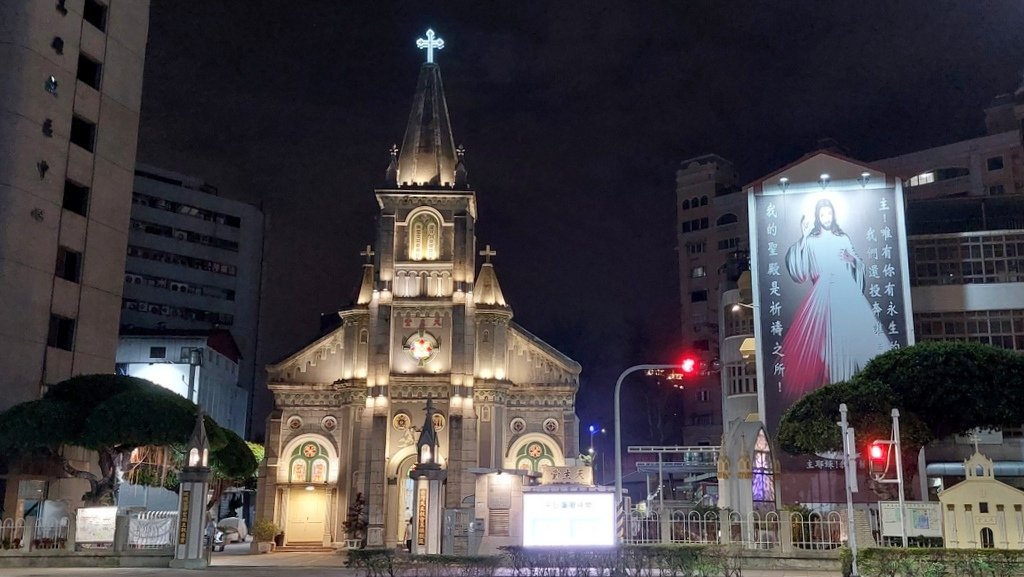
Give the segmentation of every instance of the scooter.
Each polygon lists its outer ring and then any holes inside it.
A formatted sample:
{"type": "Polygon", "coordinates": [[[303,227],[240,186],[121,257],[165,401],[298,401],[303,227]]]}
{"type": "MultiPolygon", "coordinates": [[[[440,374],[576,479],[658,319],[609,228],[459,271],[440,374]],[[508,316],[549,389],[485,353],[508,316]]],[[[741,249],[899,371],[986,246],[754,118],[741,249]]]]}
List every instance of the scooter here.
{"type": "MultiPolygon", "coordinates": [[[[215,532],[213,539],[212,550],[216,552],[223,552],[225,548],[225,535],[223,531],[218,528],[215,532]]],[[[204,537],[204,541],[208,546],[208,537],[204,537]]]]}

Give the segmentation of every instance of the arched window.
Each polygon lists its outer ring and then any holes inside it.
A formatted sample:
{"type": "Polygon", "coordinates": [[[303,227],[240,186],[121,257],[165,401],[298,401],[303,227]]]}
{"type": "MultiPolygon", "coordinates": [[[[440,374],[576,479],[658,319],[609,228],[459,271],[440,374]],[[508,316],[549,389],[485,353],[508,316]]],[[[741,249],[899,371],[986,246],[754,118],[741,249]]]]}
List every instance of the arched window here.
{"type": "Polygon", "coordinates": [[[700,198],[700,205],[703,206],[707,205],[709,200],[708,196],[705,195],[700,198]]]}
{"type": "Polygon", "coordinates": [[[735,214],[731,213],[726,213],[717,219],[716,224],[717,226],[721,226],[738,222],[738,218],[735,214]]]}
{"type": "Polygon", "coordinates": [[[994,548],[994,535],[992,529],[987,527],[981,529],[980,534],[981,548],[994,548]]]}
{"type": "Polygon", "coordinates": [[[539,473],[541,465],[555,465],[554,456],[551,450],[546,444],[536,441],[531,441],[520,447],[516,455],[515,465],[516,469],[530,471],[539,473]]]}
{"type": "Polygon", "coordinates": [[[760,429],[755,443],[752,467],[752,487],[753,499],[754,503],[774,504],[775,500],[773,463],[770,446],[764,431],[760,429]]]}
{"type": "Polygon", "coordinates": [[[434,214],[427,212],[421,212],[412,218],[409,227],[409,258],[414,261],[439,259],[440,254],[440,223],[434,214]]]}
{"type": "Polygon", "coordinates": [[[289,471],[289,482],[296,483],[326,483],[328,479],[329,467],[326,450],[319,444],[313,441],[309,441],[298,445],[291,455],[289,471]]]}
{"type": "Polygon", "coordinates": [[[690,207],[690,201],[688,200],[684,200],[682,204],[682,209],[684,210],[688,210],[690,207]]]}
{"type": "Polygon", "coordinates": [[[690,202],[691,208],[697,208],[699,204],[699,198],[694,196],[690,202]]]}

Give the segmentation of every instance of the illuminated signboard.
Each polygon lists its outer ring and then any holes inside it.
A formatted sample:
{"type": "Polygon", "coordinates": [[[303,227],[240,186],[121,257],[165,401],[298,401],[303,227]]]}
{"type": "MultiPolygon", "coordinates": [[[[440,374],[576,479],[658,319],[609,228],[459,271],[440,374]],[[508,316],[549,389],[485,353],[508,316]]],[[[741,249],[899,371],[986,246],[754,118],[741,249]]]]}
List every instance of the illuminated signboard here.
{"type": "Polygon", "coordinates": [[[792,177],[764,182],[749,195],[753,288],[756,294],[755,329],[761,409],[769,432],[773,434],[784,411],[801,398],[826,384],[846,381],[878,354],[913,343],[902,191],[898,182],[887,182],[884,176],[841,159],[820,155],[785,170],[792,177]],[[817,172],[811,168],[834,169],[832,175],[817,172]]]}
{"type": "Polygon", "coordinates": [[[77,510],[76,533],[76,541],[82,543],[110,543],[114,541],[117,507],[112,506],[108,507],[99,507],[81,508],[77,510]]]}
{"type": "Polygon", "coordinates": [[[615,542],[614,505],[613,493],[582,493],[560,492],[553,493],[525,492],[523,496],[523,545],[527,547],[534,546],[613,546],[615,542]]]}

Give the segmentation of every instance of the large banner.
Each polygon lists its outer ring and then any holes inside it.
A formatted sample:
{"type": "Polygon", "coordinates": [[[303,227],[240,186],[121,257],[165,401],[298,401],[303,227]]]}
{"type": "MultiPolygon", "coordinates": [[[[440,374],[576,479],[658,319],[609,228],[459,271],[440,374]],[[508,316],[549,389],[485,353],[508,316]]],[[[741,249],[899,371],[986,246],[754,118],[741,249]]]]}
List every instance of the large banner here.
{"type": "Polygon", "coordinates": [[[869,179],[843,181],[763,183],[762,190],[753,189],[749,195],[752,250],[753,287],[756,293],[755,330],[760,390],[759,404],[769,433],[774,434],[783,412],[800,398],[826,384],[848,380],[877,354],[913,343],[902,192],[898,184],[888,186],[878,174],[873,184],[869,179]]]}

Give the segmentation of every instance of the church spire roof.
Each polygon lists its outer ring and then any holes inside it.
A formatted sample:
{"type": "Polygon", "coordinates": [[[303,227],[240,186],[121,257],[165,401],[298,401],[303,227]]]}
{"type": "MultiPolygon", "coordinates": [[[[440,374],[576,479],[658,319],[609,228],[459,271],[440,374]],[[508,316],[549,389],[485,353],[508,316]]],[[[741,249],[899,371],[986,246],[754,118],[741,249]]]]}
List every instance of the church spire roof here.
{"type": "Polygon", "coordinates": [[[428,61],[421,66],[416,92],[398,160],[397,186],[436,186],[453,187],[456,181],[456,168],[459,162],[453,137],[439,67],[433,60],[433,50],[443,48],[443,40],[434,38],[434,31],[428,30],[426,40],[420,39],[417,44],[421,48],[428,48],[428,61]]]}
{"type": "Polygon", "coordinates": [[[486,258],[477,277],[474,289],[474,303],[477,305],[487,305],[501,307],[506,307],[508,306],[504,298],[490,259],[496,252],[491,249],[489,244],[479,253],[486,258]]]}
{"type": "Polygon", "coordinates": [[[366,258],[366,262],[363,266],[363,274],[359,292],[356,303],[361,305],[371,303],[372,295],[374,288],[374,269],[373,258],[376,253],[372,249],[371,245],[367,245],[365,250],[359,253],[366,258]]]}

